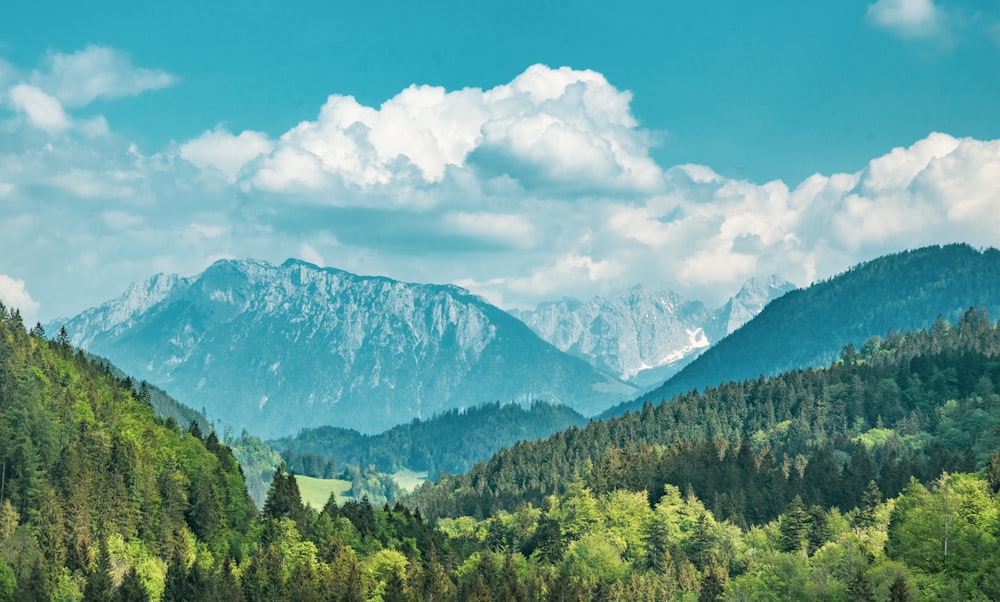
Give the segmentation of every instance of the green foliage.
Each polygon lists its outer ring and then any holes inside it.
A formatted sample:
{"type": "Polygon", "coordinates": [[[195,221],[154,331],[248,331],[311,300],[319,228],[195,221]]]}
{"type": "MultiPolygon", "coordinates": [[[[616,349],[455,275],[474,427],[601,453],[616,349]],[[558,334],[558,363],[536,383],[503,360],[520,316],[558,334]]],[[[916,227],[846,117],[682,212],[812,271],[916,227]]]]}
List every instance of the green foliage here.
{"type": "Polygon", "coordinates": [[[741,525],[757,524],[774,519],[797,494],[806,505],[857,507],[869,482],[874,480],[884,495],[898,495],[912,475],[927,483],[946,471],[970,471],[986,462],[998,439],[992,426],[1000,422],[1000,397],[992,383],[1000,384],[1000,332],[982,311],[972,309],[952,328],[939,327],[907,334],[889,333],[865,362],[835,363],[827,369],[795,371],[770,379],[759,378],[680,396],[670,402],[605,421],[595,421],[583,429],[571,428],[542,441],[518,443],[462,476],[442,475],[435,486],[423,485],[408,499],[430,517],[467,514],[482,518],[500,509],[510,512],[526,501],[538,506],[547,494],[564,491],[573,477],[589,479],[597,493],[621,488],[652,493],[654,502],[665,484],[692,488],[715,514],[741,525]]]}
{"type": "Polygon", "coordinates": [[[215,448],[179,431],[154,413],[151,390],[113,372],[107,364],[74,352],[63,337],[50,343],[37,328],[29,336],[16,316],[1,308],[0,317],[0,483],[0,557],[14,569],[20,599],[108,599],[117,592],[131,600],[139,596],[137,589],[122,589],[122,584],[138,584],[147,597],[160,598],[167,560],[177,554],[191,559],[200,550],[207,555],[225,551],[247,530],[256,512],[246,492],[240,470],[230,452],[215,441],[215,448]]]}
{"type": "Polygon", "coordinates": [[[17,584],[15,575],[11,567],[2,559],[0,559],[0,602],[8,602],[14,599],[14,595],[17,584]]]}
{"type": "MultiPolygon", "coordinates": [[[[320,511],[303,503],[296,476],[277,463],[259,515],[247,494],[236,454],[196,423],[185,432],[155,416],[143,393],[62,344],[29,334],[6,312],[0,320],[0,592],[0,600],[352,600],[834,600],[1000,599],[1000,562],[995,553],[1000,533],[1000,501],[997,496],[994,381],[1000,380],[1000,332],[974,311],[954,326],[874,340],[827,370],[800,372],[721,387],[640,412],[502,451],[464,477],[443,475],[412,498],[441,517],[436,528],[419,509],[380,501],[330,498],[320,511]]],[[[239,440],[259,469],[274,459],[246,433],[239,440]]]]}

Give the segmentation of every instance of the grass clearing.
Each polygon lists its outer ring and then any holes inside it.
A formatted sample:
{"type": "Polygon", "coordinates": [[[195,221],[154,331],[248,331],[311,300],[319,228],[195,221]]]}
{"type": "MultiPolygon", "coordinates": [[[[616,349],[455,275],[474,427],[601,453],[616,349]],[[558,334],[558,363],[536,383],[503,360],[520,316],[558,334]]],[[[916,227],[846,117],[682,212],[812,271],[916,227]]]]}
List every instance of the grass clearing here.
{"type": "Polygon", "coordinates": [[[302,501],[317,510],[321,510],[332,493],[336,493],[338,505],[347,500],[351,498],[345,494],[351,489],[351,481],[336,479],[322,479],[299,475],[295,475],[300,491],[302,501]]]}

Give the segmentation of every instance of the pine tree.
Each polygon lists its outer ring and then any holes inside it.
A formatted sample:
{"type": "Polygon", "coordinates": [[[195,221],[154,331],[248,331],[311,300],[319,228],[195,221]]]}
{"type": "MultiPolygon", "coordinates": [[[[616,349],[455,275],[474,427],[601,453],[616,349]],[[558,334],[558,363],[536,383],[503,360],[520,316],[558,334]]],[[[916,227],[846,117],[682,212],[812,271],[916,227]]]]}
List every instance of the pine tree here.
{"type": "Polygon", "coordinates": [[[875,598],[870,586],[862,571],[859,569],[848,577],[847,583],[849,599],[853,602],[874,602],[875,598]]]}
{"type": "Polygon", "coordinates": [[[805,551],[811,526],[811,519],[802,502],[801,496],[795,496],[780,521],[781,549],[786,552],[805,551]]]}
{"type": "Polygon", "coordinates": [[[991,455],[989,460],[985,469],[986,476],[989,484],[990,490],[995,494],[1000,492],[1000,452],[996,452],[991,455]]]}
{"type": "Polygon", "coordinates": [[[308,533],[308,514],[302,501],[300,491],[294,473],[285,474],[283,462],[276,469],[264,504],[263,515],[266,519],[272,519],[289,518],[296,522],[297,527],[300,533],[308,533]]]}
{"type": "Polygon", "coordinates": [[[188,591],[186,570],[182,559],[176,554],[168,565],[165,579],[164,590],[161,600],[164,602],[182,602],[192,599],[193,592],[188,591]]]}
{"type": "Polygon", "coordinates": [[[109,602],[112,600],[113,586],[112,578],[110,574],[110,558],[105,539],[100,540],[100,549],[98,562],[94,569],[89,573],[83,593],[83,602],[109,602]]]}
{"type": "Polygon", "coordinates": [[[646,547],[645,567],[661,575],[673,570],[673,564],[669,550],[669,534],[664,520],[654,515],[647,525],[644,535],[646,547]]]}
{"type": "Polygon", "coordinates": [[[536,532],[537,542],[537,547],[542,557],[548,562],[553,564],[559,561],[564,553],[566,544],[558,521],[547,516],[543,515],[539,520],[536,532]]]}
{"type": "Polygon", "coordinates": [[[692,530],[689,546],[690,546],[690,552],[688,556],[695,566],[701,570],[707,567],[712,556],[712,550],[714,542],[710,529],[707,513],[703,512],[698,518],[697,522],[692,530]]]}
{"type": "Polygon", "coordinates": [[[889,598],[890,602],[914,602],[916,599],[914,595],[911,591],[904,576],[899,575],[892,584],[889,591],[890,596],[889,598]]]}
{"type": "Polygon", "coordinates": [[[436,546],[432,543],[425,562],[422,578],[420,597],[428,602],[438,602],[451,598],[454,594],[456,588],[438,558],[436,546]]]}
{"type": "Polygon", "coordinates": [[[860,510],[857,515],[856,525],[863,528],[871,528],[877,523],[876,512],[878,507],[882,500],[882,495],[876,482],[872,479],[869,483],[862,497],[862,502],[860,510]]]}
{"type": "Polygon", "coordinates": [[[808,537],[808,554],[811,555],[828,541],[831,536],[830,529],[826,512],[819,506],[814,505],[809,508],[808,512],[810,520],[810,525],[808,537]]]}
{"type": "Polygon", "coordinates": [[[716,602],[721,600],[728,580],[728,572],[721,567],[713,558],[704,570],[701,582],[701,587],[698,600],[701,602],[716,602]]]}
{"type": "Polygon", "coordinates": [[[49,598],[49,585],[46,573],[45,563],[41,557],[36,556],[32,564],[26,583],[18,589],[18,594],[16,598],[17,602],[34,602],[40,600],[45,600],[49,598]]]}
{"type": "Polygon", "coordinates": [[[149,595],[142,584],[134,567],[130,567],[129,571],[125,575],[121,584],[116,591],[112,599],[115,602],[149,602],[149,595]]]}
{"type": "Polygon", "coordinates": [[[384,602],[408,602],[405,585],[402,577],[398,571],[393,571],[387,582],[383,596],[384,602]]]}
{"type": "Polygon", "coordinates": [[[243,594],[234,574],[234,566],[232,558],[227,555],[218,571],[213,576],[210,590],[210,594],[208,598],[210,602],[226,602],[243,599],[243,594]]]}
{"type": "Polygon", "coordinates": [[[56,341],[59,347],[63,352],[68,351],[70,347],[70,343],[69,336],[65,328],[65,326],[61,326],[59,330],[58,335],[56,341]]]}

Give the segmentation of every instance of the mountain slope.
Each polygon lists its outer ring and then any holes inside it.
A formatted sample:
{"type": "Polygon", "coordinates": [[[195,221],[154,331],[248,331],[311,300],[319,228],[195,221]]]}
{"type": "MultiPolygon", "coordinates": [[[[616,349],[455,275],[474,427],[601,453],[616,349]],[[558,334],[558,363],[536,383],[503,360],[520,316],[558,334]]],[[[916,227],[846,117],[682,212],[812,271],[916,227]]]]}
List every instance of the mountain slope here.
{"type": "Polygon", "coordinates": [[[485,460],[502,448],[511,446],[520,441],[539,439],[573,426],[582,427],[588,422],[583,416],[567,407],[538,402],[525,407],[515,404],[490,403],[460,411],[451,410],[428,419],[400,425],[382,433],[366,436],[352,430],[333,427],[305,429],[295,436],[268,441],[271,448],[282,452],[288,467],[300,474],[322,477],[314,466],[334,462],[338,470],[346,465],[363,466],[377,465],[379,470],[392,472],[404,468],[428,472],[432,479],[440,472],[457,473],[467,472],[475,463],[485,460]]]}
{"type": "Polygon", "coordinates": [[[661,386],[633,401],[621,404],[602,414],[611,416],[642,407],[644,402],[665,400],[685,392],[726,382],[776,374],[793,369],[824,365],[837,358],[844,345],[860,346],[870,337],[883,335],[890,330],[911,330],[930,327],[940,315],[951,321],[972,306],[986,308],[992,316],[1000,316],[1000,251],[993,249],[978,251],[967,245],[956,244],[943,247],[934,246],[887,256],[857,266],[844,273],[801,290],[792,291],[769,304],[760,314],[714,346],[661,386]]]}
{"type": "Polygon", "coordinates": [[[73,343],[111,359],[124,369],[163,388],[182,401],[228,423],[270,437],[292,434],[303,428],[326,424],[373,433],[422,416],[490,401],[547,401],[567,404],[584,413],[593,414],[634,393],[634,389],[543,342],[520,321],[459,287],[409,284],[379,277],[363,277],[294,260],[275,266],[264,261],[219,261],[195,277],[159,276],[131,287],[122,297],[81,314],[64,324],[73,343]]]}
{"type": "MultiPolygon", "coordinates": [[[[105,588],[123,588],[129,572],[152,599],[160,599],[170,560],[198,552],[219,557],[228,554],[258,515],[247,494],[240,469],[229,449],[221,445],[213,433],[202,440],[196,428],[186,434],[171,420],[158,419],[143,390],[137,394],[129,380],[116,378],[105,364],[88,359],[63,341],[53,342],[25,332],[18,313],[8,313],[0,303],[0,459],[3,466],[0,497],[0,579],[6,600],[81,599],[77,596],[56,596],[56,590],[99,591],[97,578],[110,571],[105,588]],[[13,598],[3,573],[12,566],[19,594],[13,598]]],[[[110,593],[100,596],[89,595],[86,599],[150,599],[144,597],[112,598],[110,593]]]]}
{"type": "Polygon", "coordinates": [[[653,501],[663,494],[665,482],[684,490],[689,486],[721,516],[734,512],[755,522],[769,520],[799,493],[805,502],[850,509],[873,478],[884,494],[894,495],[906,487],[911,475],[926,481],[937,478],[942,471],[969,470],[984,464],[996,449],[998,435],[994,427],[1000,417],[1000,324],[991,324],[983,313],[972,309],[950,324],[939,320],[929,330],[888,336],[823,369],[794,370],[771,378],[728,383],[605,420],[593,420],[583,429],[569,429],[542,441],[520,443],[475,466],[467,475],[445,476],[415,492],[409,499],[426,516],[487,516],[501,509],[512,512],[526,503],[540,505],[545,497],[583,484],[594,491],[643,490],[653,501]],[[766,466],[770,476],[764,480],[753,475],[766,466]],[[835,456],[846,462],[842,476],[835,456]]]}
{"type": "Polygon", "coordinates": [[[637,285],[606,297],[598,296],[586,302],[571,298],[541,304],[534,310],[515,310],[510,312],[523,321],[542,338],[560,349],[585,360],[596,367],[642,387],[661,383],[681,369],[706,349],[753,317],[771,300],[794,288],[790,283],[773,276],[767,279],[748,281],[734,297],[721,307],[712,310],[699,301],[690,301],[671,291],[654,292],[637,285]]]}

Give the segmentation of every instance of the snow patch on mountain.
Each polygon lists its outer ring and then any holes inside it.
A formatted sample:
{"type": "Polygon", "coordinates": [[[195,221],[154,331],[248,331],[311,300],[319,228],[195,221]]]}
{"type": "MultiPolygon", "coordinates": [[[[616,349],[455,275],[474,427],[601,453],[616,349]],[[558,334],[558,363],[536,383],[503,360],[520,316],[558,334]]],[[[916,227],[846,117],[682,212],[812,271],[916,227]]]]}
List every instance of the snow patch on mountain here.
{"type": "Polygon", "coordinates": [[[540,304],[534,311],[513,310],[512,314],[523,321],[542,338],[561,350],[577,356],[625,381],[641,386],[656,384],[677,372],[711,345],[739,327],[760,312],[767,303],[795,287],[789,283],[773,276],[765,279],[751,279],[722,307],[711,309],[701,302],[688,300],[671,291],[651,291],[639,285],[607,296],[597,296],[586,302],[571,298],[540,304]]]}

